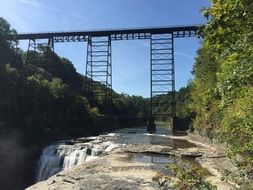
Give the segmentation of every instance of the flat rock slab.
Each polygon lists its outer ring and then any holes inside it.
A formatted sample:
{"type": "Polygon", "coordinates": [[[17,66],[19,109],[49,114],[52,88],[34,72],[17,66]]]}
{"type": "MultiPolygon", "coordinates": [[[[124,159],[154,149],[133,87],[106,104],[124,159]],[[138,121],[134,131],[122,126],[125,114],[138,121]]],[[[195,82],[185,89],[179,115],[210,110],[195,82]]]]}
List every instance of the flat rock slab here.
{"type": "Polygon", "coordinates": [[[100,158],[85,163],[63,171],[51,177],[45,181],[40,182],[27,188],[27,190],[67,190],[71,189],[82,190],[102,190],[150,190],[159,189],[157,183],[152,181],[152,177],[156,176],[157,171],[153,169],[153,165],[150,163],[135,162],[129,159],[129,153],[138,153],[142,154],[147,153],[168,155],[169,156],[183,157],[196,158],[196,161],[205,169],[209,171],[212,175],[206,177],[213,183],[218,186],[218,190],[223,190],[230,189],[232,186],[220,180],[222,171],[227,168],[233,168],[229,160],[224,155],[225,150],[224,148],[205,141],[206,140],[197,135],[189,135],[187,136],[170,136],[171,139],[185,140],[196,145],[193,147],[175,148],[175,147],[163,145],[141,144],[121,144],[111,151],[102,154],[100,158]]]}
{"type": "Polygon", "coordinates": [[[101,157],[97,159],[72,168],[61,172],[52,177],[45,181],[40,182],[34,185],[27,188],[27,190],[67,190],[71,189],[82,190],[94,190],[98,189],[115,190],[150,190],[159,189],[156,183],[152,181],[152,177],[154,177],[157,172],[153,170],[150,164],[146,163],[142,163],[130,161],[125,162],[128,158],[128,153],[115,153],[110,155],[101,157]]]}
{"type": "Polygon", "coordinates": [[[174,148],[173,147],[160,145],[156,145],[140,144],[127,144],[122,148],[122,152],[139,153],[151,153],[158,154],[171,155],[175,155],[171,152],[174,148]]]}

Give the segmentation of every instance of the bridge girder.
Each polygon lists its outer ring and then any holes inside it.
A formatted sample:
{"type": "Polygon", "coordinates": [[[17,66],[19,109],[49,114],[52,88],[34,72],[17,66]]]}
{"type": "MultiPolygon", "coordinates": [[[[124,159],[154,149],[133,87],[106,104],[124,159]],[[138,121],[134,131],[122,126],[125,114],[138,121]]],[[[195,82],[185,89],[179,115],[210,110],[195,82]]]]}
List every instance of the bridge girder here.
{"type": "Polygon", "coordinates": [[[105,30],[84,31],[62,32],[55,32],[33,33],[28,33],[18,34],[17,36],[17,40],[41,39],[46,39],[53,38],[55,43],[68,42],[87,42],[89,36],[110,36],[112,41],[113,40],[125,40],[146,39],[150,39],[152,33],[153,34],[160,34],[173,33],[173,37],[175,38],[192,37],[196,36],[196,30],[197,32],[199,26],[197,25],[193,25],[189,26],[182,26],[168,27],[146,28],[123,29],[105,30]]]}

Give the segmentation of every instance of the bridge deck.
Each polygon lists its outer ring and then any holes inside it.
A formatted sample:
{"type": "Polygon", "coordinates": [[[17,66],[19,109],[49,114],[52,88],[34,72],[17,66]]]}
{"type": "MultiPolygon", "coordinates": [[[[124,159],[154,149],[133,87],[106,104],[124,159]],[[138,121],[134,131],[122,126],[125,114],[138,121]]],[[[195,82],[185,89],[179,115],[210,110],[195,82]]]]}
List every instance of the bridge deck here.
{"type": "Polygon", "coordinates": [[[150,39],[151,34],[158,34],[173,33],[174,38],[175,37],[190,37],[195,36],[199,26],[197,25],[192,25],[188,26],[178,26],[170,27],[148,28],[144,28],[122,29],[103,30],[85,31],[77,31],[63,32],[59,32],[25,33],[21,33],[17,35],[17,39],[19,40],[40,39],[46,39],[53,38],[55,42],[82,41],[87,41],[88,36],[111,36],[111,40],[117,40],[140,39],[150,39]]]}

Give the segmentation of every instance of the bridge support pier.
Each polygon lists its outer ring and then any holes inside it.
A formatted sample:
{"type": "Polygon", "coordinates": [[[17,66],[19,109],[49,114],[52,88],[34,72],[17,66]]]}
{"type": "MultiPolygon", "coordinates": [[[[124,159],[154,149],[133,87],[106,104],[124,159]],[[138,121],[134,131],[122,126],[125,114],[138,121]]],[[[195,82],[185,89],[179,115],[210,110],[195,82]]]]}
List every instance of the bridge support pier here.
{"type": "Polygon", "coordinates": [[[155,120],[154,115],[156,115],[156,119],[164,120],[168,120],[169,117],[174,117],[176,113],[175,100],[175,78],[174,55],[174,38],[173,33],[169,33],[165,34],[151,34],[150,47],[150,114],[151,116],[149,120],[150,125],[149,126],[155,123],[151,120],[155,120]],[[156,97],[164,97],[165,102],[157,101],[156,97]],[[165,110],[170,110],[170,114],[164,114],[165,110]]]}
{"type": "Polygon", "coordinates": [[[154,115],[150,115],[148,119],[147,130],[147,132],[152,133],[156,132],[156,128],[155,119],[154,115]]]}
{"type": "Polygon", "coordinates": [[[111,47],[111,37],[109,36],[89,36],[88,39],[87,55],[86,64],[86,77],[90,78],[86,81],[86,90],[95,92],[95,93],[99,99],[101,99],[105,98],[105,99],[107,103],[111,101],[112,97],[112,68],[111,47]],[[102,83],[103,87],[100,87],[102,83]]]}
{"type": "Polygon", "coordinates": [[[26,63],[30,63],[34,61],[35,60],[37,47],[35,39],[29,39],[28,48],[26,56],[26,63]]]}

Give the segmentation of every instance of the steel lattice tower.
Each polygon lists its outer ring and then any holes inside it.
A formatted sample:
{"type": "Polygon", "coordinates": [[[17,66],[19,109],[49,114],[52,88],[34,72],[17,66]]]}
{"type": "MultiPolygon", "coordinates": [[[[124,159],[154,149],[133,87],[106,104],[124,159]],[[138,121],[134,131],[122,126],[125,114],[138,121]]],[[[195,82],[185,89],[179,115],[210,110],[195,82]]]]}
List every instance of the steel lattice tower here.
{"type": "Polygon", "coordinates": [[[105,97],[108,102],[112,99],[112,68],[111,47],[111,37],[109,36],[104,36],[102,37],[88,37],[88,41],[86,67],[86,77],[88,77],[91,79],[86,81],[86,87],[88,90],[92,90],[94,92],[99,96],[97,97],[105,97]],[[103,86],[102,89],[100,84],[104,85],[103,86]]]}
{"type": "MultiPolygon", "coordinates": [[[[174,49],[173,32],[168,34],[151,34],[150,46],[151,50],[150,51],[151,56],[150,58],[151,64],[150,68],[151,68],[150,76],[151,82],[151,92],[150,97],[151,95],[151,101],[150,105],[151,109],[151,115],[155,115],[158,116],[163,117],[163,113],[157,113],[155,109],[159,106],[165,106],[169,107],[170,111],[170,116],[173,117],[175,116],[175,79],[174,56],[174,49]],[[154,101],[155,96],[159,96],[161,95],[165,95],[169,96],[166,104],[162,103],[162,104],[154,101]]],[[[168,115],[164,116],[168,118],[168,115]]]]}

